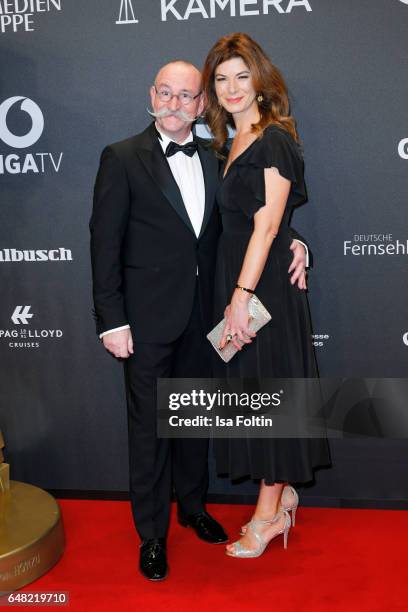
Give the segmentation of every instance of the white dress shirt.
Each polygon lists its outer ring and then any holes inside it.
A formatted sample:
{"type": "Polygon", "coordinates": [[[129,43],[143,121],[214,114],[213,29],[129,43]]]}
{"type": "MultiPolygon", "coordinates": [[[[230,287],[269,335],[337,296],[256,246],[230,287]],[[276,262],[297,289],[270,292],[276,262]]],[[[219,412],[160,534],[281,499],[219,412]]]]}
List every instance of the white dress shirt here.
{"type": "MultiPolygon", "coordinates": [[[[171,170],[174,178],[178,186],[186,209],[196,235],[198,237],[200,233],[204,215],[205,199],[205,188],[202,168],[199,156],[197,152],[191,157],[180,151],[175,154],[167,158],[171,170]]],[[[161,136],[160,144],[165,154],[168,144],[172,141],[169,137],[158,130],[161,136]]],[[[185,140],[178,144],[183,145],[193,141],[193,136],[191,132],[185,140]]]]}

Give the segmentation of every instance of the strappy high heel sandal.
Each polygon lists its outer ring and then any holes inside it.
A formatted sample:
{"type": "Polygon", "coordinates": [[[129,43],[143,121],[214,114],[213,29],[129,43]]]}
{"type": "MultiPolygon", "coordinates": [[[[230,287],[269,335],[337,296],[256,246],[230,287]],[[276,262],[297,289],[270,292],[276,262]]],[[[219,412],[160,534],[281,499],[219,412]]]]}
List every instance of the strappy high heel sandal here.
{"type": "Polygon", "coordinates": [[[288,536],[291,525],[291,521],[290,516],[286,510],[280,510],[273,519],[269,520],[252,519],[248,524],[248,529],[250,529],[254,535],[258,543],[257,549],[246,549],[239,541],[232,543],[233,550],[232,552],[226,551],[227,555],[238,558],[255,558],[261,556],[270,542],[279,535],[283,534],[284,540],[284,548],[287,550],[288,536]],[[285,520],[284,527],[271,538],[271,540],[264,540],[264,539],[257,529],[260,525],[271,525],[277,522],[281,517],[283,513],[285,520]]]}
{"type": "Polygon", "coordinates": [[[291,520],[291,524],[294,528],[295,524],[296,513],[299,503],[299,498],[298,494],[295,489],[290,485],[286,485],[282,493],[281,502],[282,509],[292,513],[291,520]],[[293,499],[290,502],[287,498],[290,493],[293,499]]]}
{"type": "MultiPolygon", "coordinates": [[[[281,500],[281,509],[292,513],[292,519],[291,524],[293,528],[295,525],[295,521],[296,513],[299,503],[299,498],[298,494],[294,488],[290,485],[286,485],[283,490],[281,500]],[[289,501],[288,497],[292,497],[291,501],[289,501]]],[[[240,535],[245,535],[248,523],[241,528],[240,535]]]]}

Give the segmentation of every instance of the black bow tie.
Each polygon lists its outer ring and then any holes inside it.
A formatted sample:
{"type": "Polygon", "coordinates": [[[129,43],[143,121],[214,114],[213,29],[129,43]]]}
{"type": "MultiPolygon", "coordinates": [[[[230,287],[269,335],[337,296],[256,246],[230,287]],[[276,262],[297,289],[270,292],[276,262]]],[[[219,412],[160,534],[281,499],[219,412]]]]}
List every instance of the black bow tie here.
{"type": "Polygon", "coordinates": [[[183,145],[180,145],[174,141],[170,141],[166,149],[166,157],[170,157],[180,151],[187,155],[191,158],[197,151],[197,143],[193,141],[187,143],[183,145]]]}

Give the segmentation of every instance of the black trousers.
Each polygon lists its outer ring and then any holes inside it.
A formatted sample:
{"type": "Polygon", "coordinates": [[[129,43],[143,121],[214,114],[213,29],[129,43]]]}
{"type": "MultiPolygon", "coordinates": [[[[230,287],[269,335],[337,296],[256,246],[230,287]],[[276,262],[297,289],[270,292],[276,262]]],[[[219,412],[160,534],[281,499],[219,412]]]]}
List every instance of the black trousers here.
{"type": "Polygon", "coordinates": [[[208,439],[157,439],[156,406],[156,382],[159,377],[202,378],[211,376],[211,347],[205,336],[200,309],[197,283],[193,307],[188,325],[180,337],[170,344],[137,343],[137,328],[135,332],[134,354],[125,361],[125,375],[128,417],[130,493],[134,522],[141,540],[166,537],[169,521],[171,496],[174,489],[179,509],[187,514],[203,511],[208,483],[208,439]]]}

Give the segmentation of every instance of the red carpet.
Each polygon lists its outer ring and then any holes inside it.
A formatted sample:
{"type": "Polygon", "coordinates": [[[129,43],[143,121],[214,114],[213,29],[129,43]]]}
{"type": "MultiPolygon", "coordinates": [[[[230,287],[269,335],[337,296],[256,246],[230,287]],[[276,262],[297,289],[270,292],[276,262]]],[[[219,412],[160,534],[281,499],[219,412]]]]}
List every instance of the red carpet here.
{"type": "MultiPolygon", "coordinates": [[[[288,551],[283,550],[282,536],[272,543],[262,557],[255,559],[231,559],[224,554],[224,546],[212,546],[198,540],[192,531],[178,526],[173,519],[168,544],[170,574],[167,580],[159,583],[150,583],[140,576],[137,569],[138,555],[138,540],[133,527],[129,503],[121,502],[61,500],[67,541],[64,557],[48,574],[25,589],[35,591],[61,590],[70,592],[69,610],[92,611],[189,611],[193,612],[227,610],[273,610],[277,612],[308,611],[367,611],[371,612],[400,611],[408,609],[408,512],[398,511],[298,508],[296,528],[290,531],[288,551]]],[[[232,537],[237,535],[239,526],[250,517],[251,506],[210,505],[209,509],[223,524],[232,537]]]]}

